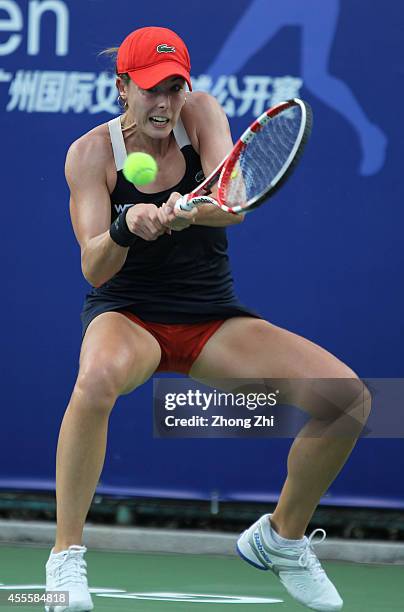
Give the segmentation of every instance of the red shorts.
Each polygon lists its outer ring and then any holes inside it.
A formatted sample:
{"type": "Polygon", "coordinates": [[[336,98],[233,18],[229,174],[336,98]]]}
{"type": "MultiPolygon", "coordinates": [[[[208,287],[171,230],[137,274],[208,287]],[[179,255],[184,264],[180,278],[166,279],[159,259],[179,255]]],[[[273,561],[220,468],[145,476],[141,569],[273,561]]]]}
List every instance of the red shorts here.
{"type": "Polygon", "coordinates": [[[211,336],[215,333],[225,320],[216,320],[202,323],[184,324],[167,324],[143,321],[133,314],[126,311],[119,311],[132,321],[145,329],[154,336],[161,348],[161,361],[156,371],[175,372],[188,374],[194,362],[211,336]]]}

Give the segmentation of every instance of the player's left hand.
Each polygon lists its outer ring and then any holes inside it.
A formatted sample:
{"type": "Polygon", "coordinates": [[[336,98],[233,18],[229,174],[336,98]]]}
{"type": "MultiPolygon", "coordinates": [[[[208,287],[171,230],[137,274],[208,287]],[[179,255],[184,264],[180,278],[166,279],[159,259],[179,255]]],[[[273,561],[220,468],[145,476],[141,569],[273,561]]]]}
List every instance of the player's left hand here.
{"type": "Polygon", "coordinates": [[[197,208],[195,208],[190,211],[184,211],[176,209],[175,206],[176,202],[182,195],[174,191],[170,196],[167,202],[162,205],[159,209],[159,221],[170,230],[179,231],[187,228],[191,225],[194,224],[197,213],[197,208]]]}

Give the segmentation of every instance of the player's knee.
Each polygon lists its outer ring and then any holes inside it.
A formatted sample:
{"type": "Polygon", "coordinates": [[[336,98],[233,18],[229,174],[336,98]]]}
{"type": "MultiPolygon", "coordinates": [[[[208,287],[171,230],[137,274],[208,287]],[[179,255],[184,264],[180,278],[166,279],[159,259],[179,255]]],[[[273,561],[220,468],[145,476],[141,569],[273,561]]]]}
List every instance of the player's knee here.
{"type": "Polygon", "coordinates": [[[75,388],[75,393],[82,395],[84,400],[84,405],[103,411],[110,411],[113,407],[119,395],[122,393],[125,386],[125,379],[124,372],[120,369],[119,364],[112,362],[105,362],[99,357],[95,356],[91,361],[87,361],[81,365],[75,388]]]}
{"type": "Polygon", "coordinates": [[[355,374],[351,373],[348,378],[340,378],[329,380],[326,384],[330,386],[329,402],[326,402],[327,406],[326,414],[329,420],[330,424],[336,424],[342,435],[348,435],[354,437],[359,437],[365,426],[369,416],[371,408],[371,395],[369,390],[359,378],[355,374]]]}
{"type": "Polygon", "coordinates": [[[344,423],[348,424],[347,429],[353,433],[357,438],[361,435],[365,427],[369,417],[371,409],[372,398],[369,390],[363,382],[359,378],[355,380],[355,382],[350,400],[347,402],[347,406],[344,423]]]}
{"type": "Polygon", "coordinates": [[[356,373],[349,369],[348,372],[345,383],[343,381],[342,385],[346,385],[347,392],[345,404],[345,412],[349,414],[354,412],[357,419],[361,425],[365,425],[370,413],[372,399],[370,391],[363,382],[356,374],[356,373]]]}
{"type": "Polygon", "coordinates": [[[363,386],[363,392],[362,390],[363,396],[363,424],[367,424],[366,423],[370,415],[371,410],[372,406],[372,396],[370,391],[362,382],[363,386]]]}

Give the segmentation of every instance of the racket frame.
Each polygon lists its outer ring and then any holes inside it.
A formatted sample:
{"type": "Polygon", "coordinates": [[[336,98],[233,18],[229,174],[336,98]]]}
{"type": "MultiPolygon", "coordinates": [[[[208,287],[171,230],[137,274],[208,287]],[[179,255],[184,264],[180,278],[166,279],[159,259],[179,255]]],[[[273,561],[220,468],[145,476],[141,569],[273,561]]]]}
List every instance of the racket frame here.
{"type": "Polygon", "coordinates": [[[190,193],[185,195],[177,201],[176,207],[182,210],[190,210],[195,206],[208,203],[214,204],[226,212],[233,214],[243,214],[255,209],[265,200],[273,195],[292,173],[298,162],[311,132],[312,124],[312,112],[310,106],[305,102],[297,98],[282,102],[261,114],[243,133],[231,151],[220,163],[204,182],[190,193]],[[277,174],[263,191],[255,196],[246,206],[239,206],[230,207],[225,204],[225,188],[241,153],[269,121],[285,110],[294,106],[300,106],[302,117],[296,141],[287,159],[277,174]],[[218,182],[217,200],[209,196],[212,192],[212,188],[218,182]]]}

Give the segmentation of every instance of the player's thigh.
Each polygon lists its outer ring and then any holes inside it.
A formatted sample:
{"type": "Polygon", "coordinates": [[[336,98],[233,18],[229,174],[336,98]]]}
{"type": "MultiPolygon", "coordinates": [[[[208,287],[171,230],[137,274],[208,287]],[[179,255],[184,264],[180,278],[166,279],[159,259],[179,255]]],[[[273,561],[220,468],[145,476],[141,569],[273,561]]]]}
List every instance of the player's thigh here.
{"type": "Polygon", "coordinates": [[[250,317],[235,317],[227,320],[209,340],[193,365],[190,375],[195,378],[219,377],[228,378],[343,378],[356,377],[355,373],[336,357],[324,349],[303,337],[271,324],[263,320],[250,317]]]}
{"type": "Polygon", "coordinates": [[[80,364],[78,380],[79,385],[92,388],[96,395],[101,388],[106,394],[119,395],[127,393],[144,382],[154,373],[158,366],[161,358],[161,349],[156,339],[146,330],[133,322],[123,314],[116,312],[107,312],[98,316],[90,323],[83,340],[80,356],[80,364]]]}
{"type": "Polygon", "coordinates": [[[329,352],[305,338],[259,319],[240,317],[227,320],[209,340],[191,369],[190,376],[199,381],[227,391],[234,390],[234,384],[239,388],[239,379],[249,379],[246,389],[258,392],[267,391],[270,381],[261,379],[279,379],[272,382],[278,387],[280,382],[284,403],[295,405],[318,419],[333,422],[345,414],[354,415],[353,424],[365,422],[369,414],[371,398],[367,390],[351,369],[329,352]]]}

